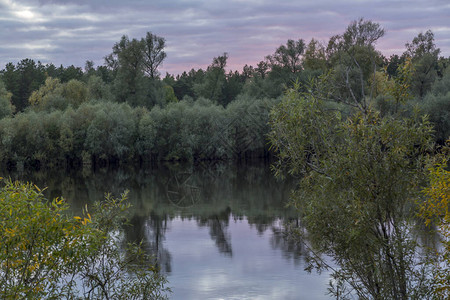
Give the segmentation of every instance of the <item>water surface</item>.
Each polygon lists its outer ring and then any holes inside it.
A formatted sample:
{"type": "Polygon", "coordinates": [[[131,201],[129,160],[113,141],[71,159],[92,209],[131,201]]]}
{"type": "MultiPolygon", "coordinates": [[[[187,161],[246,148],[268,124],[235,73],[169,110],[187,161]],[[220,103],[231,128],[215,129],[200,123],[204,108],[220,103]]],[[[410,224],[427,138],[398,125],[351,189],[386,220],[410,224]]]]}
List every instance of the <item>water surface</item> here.
{"type": "Polygon", "coordinates": [[[129,241],[143,241],[147,251],[156,257],[161,270],[166,274],[172,291],[170,299],[330,299],[325,294],[329,277],[328,273],[317,274],[304,272],[306,251],[301,244],[284,239],[284,222],[296,220],[296,213],[285,206],[293,185],[288,181],[278,181],[272,177],[268,164],[263,163],[240,165],[217,163],[203,163],[195,165],[167,165],[134,169],[96,170],[86,169],[69,173],[61,171],[15,172],[8,174],[15,179],[31,181],[42,187],[47,186],[46,197],[64,196],[75,211],[80,212],[83,206],[102,199],[106,191],[118,196],[125,190],[129,190],[129,200],[132,204],[131,227],[125,228],[125,238],[129,241]]]}

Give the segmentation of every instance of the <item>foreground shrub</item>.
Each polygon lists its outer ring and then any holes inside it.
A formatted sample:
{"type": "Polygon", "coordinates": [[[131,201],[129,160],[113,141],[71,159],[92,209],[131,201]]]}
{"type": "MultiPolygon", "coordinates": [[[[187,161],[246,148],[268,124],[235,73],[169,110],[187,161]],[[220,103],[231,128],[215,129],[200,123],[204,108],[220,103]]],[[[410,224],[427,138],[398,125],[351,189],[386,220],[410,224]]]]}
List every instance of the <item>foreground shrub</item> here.
{"type": "Polygon", "coordinates": [[[6,181],[0,191],[0,217],[2,221],[0,225],[0,299],[11,299],[65,298],[70,299],[163,299],[168,289],[164,287],[166,280],[158,272],[145,253],[136,244],[122,245],[122,228],[127,207],[125,193],[119,200],[107,195],[104,201],[95,204],[91,215],[86,208],[82,216],[69,217],[68,207],[64,200],[57,198],[51,201],[47,201],[38,187],[29,183],[6,181]]]}

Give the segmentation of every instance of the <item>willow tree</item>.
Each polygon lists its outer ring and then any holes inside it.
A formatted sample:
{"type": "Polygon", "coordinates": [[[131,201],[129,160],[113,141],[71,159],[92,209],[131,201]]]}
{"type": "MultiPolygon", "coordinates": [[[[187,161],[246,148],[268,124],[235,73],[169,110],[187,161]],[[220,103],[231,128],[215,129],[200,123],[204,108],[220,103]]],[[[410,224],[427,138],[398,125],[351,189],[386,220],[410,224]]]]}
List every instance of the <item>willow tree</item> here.
{"type": "MultiPolygon", "coordinates": [[[[331,291],[338,296],[348,289],[353,290],[361,299],[405,299],[422,296],[428,284],[424,269],[417,270],[418,245],[413,236],[414,200],[423,178],[427,152],[432,149],[432,128],[426,119],[413,119],[398,120],[391,118],[381,118],[378,112],[369,109],[366,114],[359,112],[346,119],[334,110],[329,110],[325,103],[311,95],[301,95],[291,90],[280,105],[273,110],[271,117],[272,130],[270,137],[273,149],[277,151],[279,158],[278,171],[285,169],[292,174],[300,176],[299,187],[293,195],[291,204],[302,214],[310,240],[317,251],[330,256],[340,268],[334,271],[335,282],[331,291]]],[[[319,266],[327,268],[326,263],[319,266]]]]}
{"type": "Polygon", "coordinates": [[[429,179],[430,183],[428,187],[423,191],[426,196],[426,200],[421,204],[420,214],[427,225],[437,225],[436,228],[441,238],[442,247],[438,250],[434,262],[434,268],[433,272],[436,283],[433,290],[434,296],[438,299],[448,299],[450,296],[450,171],[444,169],[448,162],[448,160],[444,158],[441,163],[434,166],[429,169],[429,179]]]}
{"type": "Polygon", "coordinates": [[[350,44],[349,53],[342,53],[343,60],[330,75],[322,77],[306,89],[308,93],[299,93],[299,86],[287,92],[282,102],[272,110],[270,141],[279,158],[275,168],[279,175],[285,171],[298,177],[298,187],[292,196],[291,204],[301,214],[313,252],[317,255],[314,266],[333,270],[333,279],[329,291],[340,300],[356,294],[360,299],[406,299],[427,297],[431,290],[429,270],[426,264],[421,265],[420,246],[414,235],[414,219],[417,213],[416,201],[426,177],[425,165],[433,148],[432,127],[426,118],[417,115],[404,119],[388,116],[384,117],[370,106],[371,86],[367,86],[369,74],[363,61],[373,66],[373,59],[366,54],[376,55],[372,42],[384,32],[372,22],[360,22],[351,24],[342,38],[343,45],[350,44]],[[327,254],[338,267],[334,268],[320,259],[320,254],[327,254]],[[335,98],[339,82],[343,88],[339,98],[335,98]],[[361,76],[352,79],[350,69],[361,76]],[[349,65],[345,67],[345,58],[351,58],[349,65]],[[342,100],[338,104],[330,100],[342,100]],[[343,70],[345,76],[340,79],[343,70]]]}

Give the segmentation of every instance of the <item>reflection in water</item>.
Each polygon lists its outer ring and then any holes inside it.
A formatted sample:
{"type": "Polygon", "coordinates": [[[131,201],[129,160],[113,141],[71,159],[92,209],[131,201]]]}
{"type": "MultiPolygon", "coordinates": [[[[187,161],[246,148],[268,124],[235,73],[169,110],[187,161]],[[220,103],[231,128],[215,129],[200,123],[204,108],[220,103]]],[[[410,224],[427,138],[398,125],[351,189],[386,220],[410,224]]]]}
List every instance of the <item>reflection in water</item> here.
{"type": "Polygon", "coordinates": [[[231,214],[231,210],[228,206],[224,211],[218,214],[207,216],[209,217],[200,217],[197,223],[201,226],[205,226],[209,227],[209,233],[216,246],[217,246],[220,253],[227,255],[232,256],[232,252],[231,239],[230,235],[227,231],[231,214]]]}
{"type": "Polygon", "coordinates": [[[273,249],[278,249],[282,251],[284,258],[291,260],[296,264],[300,263],[300,258],[308,257],[308,251],[305,247],[304,243],[300,242],[295,239],[285,237],[287,235],[285,226],[281,225],[282,226],[272,226],[271,228],[273,233],[270,240],[270,243],[273,249]]]}
{"type": "Polygon", "coordinates": [[[284,220],[295,219],[296,213],[285,207],[293,183],[286,181],[281,182],[274,179],[267,164],[241,165],[202,162],[197,165],[167,165],[144,168],[103,169],[94,171],[87,169],[77,172],[49,171],[9,173],[12,178],[29,181],[48,188],[45,192],[48,198],[62,196],[66,199],[76,214],[80,213],[84,205],[102,199],[106,191],[117,197],[125,190],[129,190],[129,200],[132,205],[130,225],[124,227],[125,242],[142,242],[143,247],[155,258],[162,272],[169,275],[169,281],[175,291],[174,297],[189,299],[227,296],[240,298],[246,294],[250,298],[261,297],[291,299],[301,298],[321,298],[327,278],[319,280],[317,286],[320,293],[307,297],[311,284],[307,283],[307,291],[301,291],[302,284],[297,281],[300,277],[305,283],[312,279],[303,278],[301,264],[306,252],[301,243],[284,239],[284,220]],[[215,249],[214,255],[209,248],[215,249]]]}
{"type": "Polygon", "coordinates": [[[134,242],[138,243],[142,242],[144,249],[152,256],[155,261],[152,261],[159,267],[162,272],[169,273],[171,272],[171,256],[168,249],[164,247],[165,236],[168,226],[168,220],[167,216],[161,216],[151,213],[151,216],[142,216],[135,214],[130,220],[130,224],[133,226],[125,226],[124,229],[126,242],[134,242]]]}

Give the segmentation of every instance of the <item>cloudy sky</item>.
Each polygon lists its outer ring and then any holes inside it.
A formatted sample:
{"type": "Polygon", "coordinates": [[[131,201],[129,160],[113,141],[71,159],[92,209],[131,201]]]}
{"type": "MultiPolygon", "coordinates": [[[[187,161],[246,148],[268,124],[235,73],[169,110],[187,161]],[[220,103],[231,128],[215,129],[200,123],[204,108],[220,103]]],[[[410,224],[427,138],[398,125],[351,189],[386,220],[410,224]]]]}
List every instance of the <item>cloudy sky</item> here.
{"type": "Polygon", "coordinates": [[[332,35],[343,33],[350,22],[361,17],[380,23],[386,29],[386,34],[378,43],[378,49],[388,56],[402,53],[406,42],[410,41],[419,33],[430,29],[434,32],[436,43],[445,57],[450,56],[450,0],[220,0],[31,0],[17,1],[9,0],[0,0],[0,70],[9,62],[15,63],[24,58],[31,58],[45,63],[52,62],[56,65],[73,65],[83,67],[86,60],[93,60],[97,66],[103,64],[103,57],[111,52],[112,46],[124,35],[140,39],[149,31],[166,39],[167,58],[160,71],[174,74],[193,68],[203,68],[210,64],[213,58],[225,52],[229,53],[228,68],[240,70],[245,63],[254,65],[289,39],[303,39],[307,41],[314,37],[325,44],[332,35]]]}

